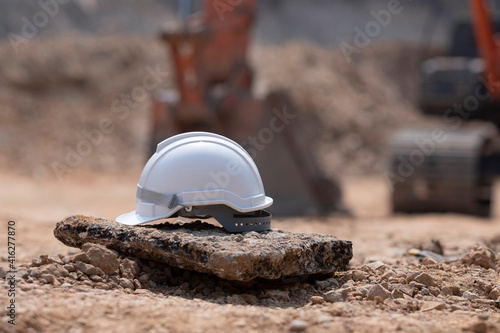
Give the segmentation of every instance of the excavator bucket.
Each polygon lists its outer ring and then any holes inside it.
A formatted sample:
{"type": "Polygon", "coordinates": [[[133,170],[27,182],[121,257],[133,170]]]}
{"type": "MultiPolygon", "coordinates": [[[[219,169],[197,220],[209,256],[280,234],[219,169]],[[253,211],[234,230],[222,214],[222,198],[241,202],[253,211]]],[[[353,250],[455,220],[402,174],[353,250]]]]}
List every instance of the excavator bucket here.
{"type": "Polygon", "coordinates": [[[342,209],[341,192],[337,182],[326,177],[319,168],[311,151],[312,145],[308,142],[305,134],[301,128],[301,117],[288,96],[282,92],[275,92],[268,95],[264,102],[263,109],[260,119],[253,135],[257,142],[252,143],[246,140],[240,142],[252,156],[261,174],[267,194],[274,198],[274,204],[270,209],[273,214],[282,216],[293,215],[305,215],[316,214],[323,215],[333,211],[338,211],[342,209]]]}

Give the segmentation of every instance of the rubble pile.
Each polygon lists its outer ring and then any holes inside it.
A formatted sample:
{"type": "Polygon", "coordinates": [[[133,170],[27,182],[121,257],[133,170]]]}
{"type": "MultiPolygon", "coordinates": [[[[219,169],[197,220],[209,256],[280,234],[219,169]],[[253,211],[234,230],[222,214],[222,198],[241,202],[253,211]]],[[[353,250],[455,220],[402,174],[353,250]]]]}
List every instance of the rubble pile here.
{"type": "MultiPolygon", "coordinates": [[[[84,291],[88,289],[119,290],[129,293],[152,293],[160,296],[167,295],[194,298],[209,299],[215,302],[245,305],[250,304],[273,305],[296,302],[306,305],[311,296],[319,294],[314,282],[321,280],[320,284],[325,287],[330,286],[338,286],[339,282],[330,275],[316,275],[296,277],[285,277],[275,280],[256,279],[249,282],[230,281],[211,275],[186,270],[149,260],[132,257],[119,256],[117,252],[97,244],[86,243],[82,246],[82,251],[69,256],[59,255],[42,255],[33,259],[31,264],[18,270],[16,274],[21,290],[30,290],[36,286],[48,286],[69,290],[84,291]]],[[[5,277],[6,271],[0,267],[0,276],[5,277]]]]}
{"type": "MultiPolygon", "coordinates": [[[[312,304],[321,304],[325,302],[373,302],[389,309],[399,309],[406,312],[423,311],[466,311],[472,309],[483,311],[500,308],[500,285],[497,280],[498,272],[495,254],[489,250],[478,246],[472,249],[462,258],[452,263],[439,263],[432,259],[426,258],[419,264],[412,263],[404,266],[391,266],[381,262],[370,263],[344,273],[338,273],[337,278],[343,283],[339,288],[330,290],[324,293],[322,297],[311,297],[312,304]],[[458,282],[456,276],[468,276],[458,282]]],[[[339,316],[343,310],[339,308],[339,316]]]]}
{"type": "MultiPolygon", "coordinates": [[[[116,252],[98,244],[87,243],[82,246],[82,251],[69,256],[59,255],[42,255],[33,259],[31,264],[17,270],[18,284],[22,290],[28,291],[34,288],[47,287],[65,290],[84,292],[90,289],[113,290],[137,294],[146,294],[152,297],[179,296],[191,299],[201,299],[220,304],[275,306],[284,307],[301,305],[324,307],[334,316],[350,316],[374,306],[387,311],[418,312],[441,311],[469,313],[473,311],[487,316],[488,311],[497,311],[500,307],[500,285],[497,278],[499,265],[495,256],[495,267],[486,268],[466,259],[459,259],[452,263],[438,263],[432,259],[393,266],[379,261],[366,264],[343,272],[282,278],[274,280],[257,279],[247,282],[225,280],[212,275],[190,271],[149,260],[122,256],[116,252]],[[455,276],[468,277],[457,280],[455,276]]],[[[481,247],[474,247],[463,258],[473,257],[485,263],[491,256],[491,252],[481,247]]],[[[0,277],[5,278],[6,271],[0,267],[0,277]]]]}

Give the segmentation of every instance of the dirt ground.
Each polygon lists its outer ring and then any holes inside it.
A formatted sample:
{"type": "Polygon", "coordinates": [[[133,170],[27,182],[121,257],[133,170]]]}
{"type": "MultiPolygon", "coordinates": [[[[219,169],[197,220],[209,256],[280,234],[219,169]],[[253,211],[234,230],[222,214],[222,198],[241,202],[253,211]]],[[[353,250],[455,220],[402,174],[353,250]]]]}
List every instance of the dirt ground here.
{"type": "MultiPolygon", "coordinates": [[[[107,290],[79,284],[69,287],[19,281],[16,290],[16,327],[6,323],[10,319],[2,314],[1,331],[12,332],[96,332],[100,331],[119,332],[149,331],[154,332],[272,332],[294,331],[317,332],[393,332],[456,332],[460,331],[483,332],[500,332],[500,310],[491,291],[500,288],[499,267],[487,269],[469,262],[442,263],[428,262],[420,263],[418,259],[407,254],[408,248],[425,247],[433,239],[439,239],[446,255],[463,255],[476,245],[488,246],[499,255],[500,221],[498,199],[493,218],[488,220],[453,214],[402,215],[390,216],[388,207],[389,189],[379,176],[344,179],[343,185],[347,204],[353,210],[355,217],[333,217],[318,219],[293,218],[273,220],[273,228],[299,232],[327,233],[353,242],[354,254],[349,272],[335,274],[335,283],[325,286],[318,278],[304,277],[270,282],[266,285],[232,286],[226,282],[215,280],[218,297],[195,295],[187,285],[159,285],[154,288],[135,289],[117,288],[107,290]],[[363,290],[377,283],[389,289],[402,277],[416,290],[412,296],[380,298],[363,295],[363,290]],[[327,295],[346,290],[346,300],[326,301],[327,295]],[[428,274],[436,283],[428,286],[415,275],[428,274]],[[238,300],[238,295],[257,295],[253,304],[238,300]]],[[[30,264],[32,259],[43,254],[61,254],[67,257],[80,251],[61,244],[52,234],[55,224],[66,216],[80,213],[112,219],[122,213],[133,209],[135,186],[141,170],[108,174],[81,171],[62,181],[36,180],[8,171],[0,172],[0,218],[3,222],[0,241],[1,267],[7,267],[7,220],[16,221],[16,265],[30,264]]],[[[6,281],[1,281],[0,301],[3,308],[8,302],[6,281]]],[[[200,278],[193,274],[184,274],[186,281],[200,278]]]]}

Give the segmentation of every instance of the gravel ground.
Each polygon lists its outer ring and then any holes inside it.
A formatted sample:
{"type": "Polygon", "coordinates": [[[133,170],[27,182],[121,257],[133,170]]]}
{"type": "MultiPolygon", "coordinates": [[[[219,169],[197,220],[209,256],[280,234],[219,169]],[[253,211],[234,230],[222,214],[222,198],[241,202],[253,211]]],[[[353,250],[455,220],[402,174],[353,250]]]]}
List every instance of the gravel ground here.
{"type": "MultiPolygon", "coordinates": [[[[444,332],[495,332],[500,330],[499,288],[499,261],[500,241],[498,208],[491,221],[451,214],[437,215],[390,216],[387,207],[388,188],[381,178],[355,178],[344,181],[347,203],[352,207],[356,217],[331,217],[320,219],[277,219],[274,223],[275,228],[297,232],[312,232],[330,234],[353,241],[354,257],[348,270],[331,275],[288,277],[277,280],[259,280],[248,283],[237,283],[136,258],[123,257],[103,248],[88,245],[82,250],[66,247],[53,237],[54,224],[70,210],[111,218],[134,205],[130,188],[134,188],[138,174],[79,174],[63,182],[37,181],[5,171],[0,177],[1,184],[0,197],[5,204],[0,211],[0,218],[16,220],[17,244],[18,283],[16,287],[17,331],[28,332],[48,331],[53,332],[121,331],[126,332],[145,330],[156,332],[228,332],[237,330],[253,332],[303,331],[308,332],[383,332],[444,332]],[[445,257],[444,261],[417,258],[408,254],[409,249],[416,248],[440,251],[433,239],[438,239],[445,257]],[[17,200],[21,195],[29,201],[30,209],[20,209],[28,205],[17,200]]],[[[7,282],[1,281],[0,303],[8,304],[7,282]]],[[[6,323],[8,317],[2,316],[2,331],[15,332],[14,328],[6,323]]],[[[7,268],[7,256],[3,250],[0,267],[7,268]]],[[[6,239],[0,239],[0,247],[6,249],[6,239]]]]}

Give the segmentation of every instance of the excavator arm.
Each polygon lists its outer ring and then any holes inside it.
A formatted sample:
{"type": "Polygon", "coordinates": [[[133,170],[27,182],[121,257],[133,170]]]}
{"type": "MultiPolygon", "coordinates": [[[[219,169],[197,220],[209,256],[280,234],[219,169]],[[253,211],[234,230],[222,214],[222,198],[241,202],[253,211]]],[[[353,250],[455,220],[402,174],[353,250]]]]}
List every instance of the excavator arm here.
{"type": "Polygon", "coordinates": [[[485,64],[484,76],[488,85],[489,90],[492,95],[491,98],[495,100],[500,100],[500,78],[499,69],[500,51],[497,39],[495,35],[492,23],[492,18],[489,10],[487,1],[483,0],[469,0],[471,10],[476,42],[476,46],[485,64]]]}

